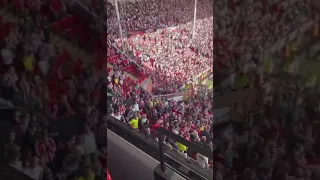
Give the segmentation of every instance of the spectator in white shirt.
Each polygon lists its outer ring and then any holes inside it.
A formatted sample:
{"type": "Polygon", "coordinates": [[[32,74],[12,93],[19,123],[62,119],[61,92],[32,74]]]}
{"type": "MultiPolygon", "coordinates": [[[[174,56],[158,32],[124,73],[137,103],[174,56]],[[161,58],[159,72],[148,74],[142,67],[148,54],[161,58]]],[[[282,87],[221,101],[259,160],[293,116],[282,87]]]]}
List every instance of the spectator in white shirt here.
{"type": "Polygon", "coordinates": [[[208,162],[209,164],[209,159],[208,158],[204,156],[199,153],[196,154],[196,159],[200,166],[203,167],[209,166],[209,165],[208,162]]]}
{"type": "Polygon", "coordinates": [[[2,60],[4,65],[10,65],[12,64],[14,59],[14,55],[11,50],[10,50],[8,46],[7,46],[1,50],[1,54],[2,60]]]}
{"type": "Polygon", "coordinates": [[[112,116],[119,120],[121,120],[122,116],[119,112],[117,112],[112,115],[112,116]]]}
{"type": "Polygon", "coordinates": [[[83,147],[83,143],[84,141],[82,136],[80,136],[76,137],[76,139],[75,144],[71,147],[74,153],[79,157],[80,157],[85,154],[85,151],[83,147]]]}
{"type": "Polygon", "coordinates": [[[97,147],[95,137],[95,133],[91,131],[90,127],[87,124],[85,127],[85,132],[83,138],[84,136],[84,143],[82,147],[84,148],[86,154],[90,154],[95,152],[97,151],[97,147]]]}
{"type": "Polygon", "coordinates": [[[112,79],[109,75],[107,78],[108,82],[111,82],[112,80],[112,79]]]}
{"type": "Polygon", "coordinates": [[[40,70],[40,71],[43,75],[47,75],[47,74],[49,70],[49,62],[45,60],[41,60],[39,61],[38,62],[38,66],[40,70]]]}
{"type": "Polygon", "coordinates": [[[4,85],[8,88],[13,88],[18,91],[17,87],[16,86],[17,80],[18,82],[18,77],[15,71],[15,68],[14,67],[10,67],[7,73],[4,75],[3,80],[4,85]]]}
{"type": "Polygon", "coordinates": [[[147,118],[145,114],[144,113],[141,119],[141,124],[143,124],[147,122],[147,118]]]}
{"type": "Polygon", "coordinates": [[[135,112],[139,112],[139,105],[136,101],[133,107],[133,111],[135,112]]]}
{"type": "Polygon", "coordinates": [[[35,180],[41,180],[42,178],[43,172],[43,168],[39,165],[39,161],[38,157],[33,157],[31,164],[27,167],[25,168],[24,173],[30,177],[35,180]]]}

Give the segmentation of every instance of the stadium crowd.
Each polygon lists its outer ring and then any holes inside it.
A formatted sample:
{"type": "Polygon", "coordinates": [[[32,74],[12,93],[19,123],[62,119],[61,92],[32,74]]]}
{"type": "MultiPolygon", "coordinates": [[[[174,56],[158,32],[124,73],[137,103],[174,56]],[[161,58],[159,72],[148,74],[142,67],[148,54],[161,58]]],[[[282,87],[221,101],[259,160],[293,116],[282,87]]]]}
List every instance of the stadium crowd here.
{"type": "Polygon", "coordinates": [[[259,60],[260,53],[271,48],[285,37],[308,22],[314,17],[310,7],[309,1],[284,1],[278,2],[270,1],[239,1],[231,0],[229,1],[215,1],[214,8],[216,15],[214,26],[215,35],[214,42],[214,59],[216,59],[216,65],[223,69],[224,73],[228,74],[235,69],[235,66],[239,65],[242,67],[249,64],[259,66],[263,66],[259,60]]]}
{"type": "MultiPolygon", "coordinates": [[[[198,16],[205,19],[197,20],[196,38],[191,43],[190,39],[192,34],[192,15],[193,3],[187,2],[183,4],[184,8],[180,8],[182,2],[171,1],[164,3],[160,1],[142,1],[134,3],[120,3],[123,29],[127,35],[132,34],[125,40],[127,48],[138,58],[137,64],[143,64],[144,75],[151,76],[153,87],[153,93],[161,94],[174,92],[190,79],[208,69],[213,65],[212,58],[213,36],[211,29],[213,24],[212,13],[209,6],[204,5],[208,1],[200,1],[198,6],[201,10],[198,16]],[[146,6],[151,7],[156,6],[159,8],[146,9],[146,6]],[[163,8],[168,11],[162,11],[163,8]]],[[[125,123],[129,123],[134,129],[138,129],[147,134],[151,134],[158,127],[163,126],[171,131],[194,141],[203,144],[210,149],[212,149],[212,135],[211,128],[212,124],[212,96],[206,91],[205,96],[201,98],[194,94],[188,93],[190,100],[188,101],[178,102],[159,97],[156,97],[134,84],[140,80],[127,80],[132,78],[124,74],[121,60],[117,61],[112,57],[119,57],[116,50],[111,46],[109,46],[109,55],[112,66],[108,71],[108,86],[111,91],[118,95],[113,98],[113,104],[112,115],[125,123]],[[201,139],[196,135],[190,137],[189,130],[192,130],[195,135],[197,130],[206,136],[201,139]],[[124,104],[128,99],[133,100],[135,104],[129,105],[124,104]],[[193,114],[188,111],[199,106],[199,110],[193,114]],[[205,108],[201,108],[204,104],[201,100],[211,105],[205,108]],[[179,124],[184,126],[182,129],[179,124]]],[[[110,41],[120,49],[124,44],[119,38],[117,22],[115,9],[113,5],[107,3],[107,16],[109,25],[108,34],[110,41]]],[[[167,138],[168,145],[172,144],[177,151],[184,152],[182,144],[179,148],[174,142],[170,142],[167,138]]],[[[203,162],[203,167],[210,167],[209,160],[203,162]]]]}
{"type": "MultiPolygon", "coordinates": [[[[176,26],[182,24],[186,24],[192,21],[193,17],[194,2],[185,0],[181,1],[173,0],[167,1],[159,0],[161,1],[151,0],[152,1],[145,0],[134,2],[119,2],[119,5],[121,13],[121,24],[123,25],[123,29],[129,32],[132,31],[140,31],[155,30],[168,27],[176,26]]],[[[108,30],[115,32],[110,35],[118,35],[117,30],[118,25],[115,7],[107,1],[106,7],[107,13],[106,19],[109,26],[108,30]]],[[[208,0],[200,0],[197,5],[198,11],[197,18],[202,19],[212,17],[213,10],[212,3],[208,0]]]]}
{"type": "MultiPolygon", "coordinates": [[[[161,126],[191,141],[196,142],[214,151],[215,158],[210,160],[195,152],[189,152],[183,144],[174,142],[168,138],[165,139],[167,146],[179,152],[185,157],[189,156],[196,159],[201,166],[213,168],[216,179],[302,179],[306,180],[319,178],[319,140],[318,125],[319,103],[309,91],[302,91],[301,86],[297,88],[294,83],[289,83],[295,88],[289,89],[287,85],[274,84],[272,78],[263,78],[258,76],[259,81],[252,83],[248,78],[240,85],[232,88],[240,93],[253,83],[258,94],[249,104],[247,99],[232,103],[231,114],[231,122],[219,126],[215,124],[213,105],[214,96],[206,86],[193,86],[185,95],[186,99],[179,102],[155,96],[138,87],[134,78],[123,71],[120,61],[108,68],[107,87],[115,95],[112,99],[112,115],[133,128],[151,136],[153,131],[161,126]],[[258,117],[250,118],[254,115],[251,110],[259,106],[258,117]],[[133,100],[131,105],[124,104],[125,100],[133,100]]],[[[25,15],[18,24],[3,22],[1,30],[10,29],[4,35],[4,45],[1,49],[3,80],[1,89],[4,107],[19,106],[10,119],[14,125],[8,136],[2,158],[13,167],[34,179],[67,179],[71,178],[92,179],[104,173],[102,169],[106,164],[105,132],[106,128],[105,104],[100,101],[106,98],[101,90],[104,83],[93,68],[87,68],[81,71],[80,76],[62,77],[61,69],[52,74],[56,60],[67,52],[53,46],[50,35],[44,28],[45,19],[37,21],[29,15],[25,15]],[[60,141],[58,130],[50,128],[51,123],[58,122],[66,126],[70,116],[76,116],[81,127],[78,133],[72,133],[66,141],[60,141]],[[54,91],[53,84],[63,87],[62,91],[54,91]],[[30,110],[24,112],[26,105],[30,110]],[[95,139],[96,134],[99,138],[95,139]]],[[[144,23],[147,29],[160,29],[149,17],[162,17],[158,13],[170,9],[171,4],[158,1],[150,1],[142,3],[123,4],[128,13],[142,14],[135,19],[127,17],[128,30],[139,30],[144,23]],[[155,8],[158,2],[160,6],[155,8]]],[[[186,4],[185,12],[170,11],[159,20],[171,25],[188,23],[192,18],[183,14],[192,12],[192,4],[186,4]]],[[[210,46],[203,45],[201,39],[210,39],[210,36],[201,37],[204,33],[196,36],[202,38],[197,41],[200,53],[210,53],[210,46]]],[[[108,55],[118,55],[116,50],[111,48],[107,49],[108,55]]],[[[111,39],[117,39],[116,30],[109,32],[111,39]]],[[[299,0],[295,7],[298,11],[307,6],[300,6],[299,0]]],[[[108,16],[116,17],[110,10],[108,16]]],[[[286,25],[293,21],[288,20],[282,24],[286,25]]],[[[222,48],[217,48],[219,52],[219,61],[222,48]]],[[[258,71],[257,67],[250,71],[258,71]]],[[[310,86],[304,90],[311,90],[310,86]]],[[[216,1],[220,4],[225,1],[216,1]]],[[[220,58],[226,63],[225,58],[220,58]]]]}
{"type": "MultiPolygon", "coordinates": [[[[191,92],[183,96],[188,96],[188,100],[178,102],[172,99],[167,99],[160,96],[156,97],[143,89],[137,85],[131,84],[119,77],[126,77],[117,66],[114,66],[108,74],[108,78],[109,82],[108,87],[109,91],[113,94],[112,100],[111,115],[120,121],[130,125],[132,128],[148,135],[152,135],[156,132],[157,128],[162,127],[193,142],[197,142],[212,150],[213,146],[212,142],[213,134],[211,130],[213,119],[212,108],[213,110],[213,95],[205,86],[200,88],[199,93],[191,92]],[[131,104],[127,104],[128,100],[132,102],[131,104]]],[[[166,139],[166,144],[177,151],[185,155],[186,155],[186,148],[183,144],[176,143],[172,140],[166,139]]],[[[210,163],[208,159],[207,162],[203,162],[203,167],[210,167],[210,163]]],[[[156,135],[153,139],[157,139],[156,135]]]]}
{"type": "MultiPolygon", "coordinates": [[[[311,18],[311,13],[307,1],[300,1],[276,4],[268,8],[260,2],[234,2],[216,1],[215,7],[219,16],[227,17],[226,21],[219,19],[216,29],[222,31],[214,40],[215,46],[214,59],[222,66],[231,67],[232,71],[237,73],[236,82],[231,81],[233,91],[237,91],[240,100],[236,100],[231,104],[230,117],[231,121],[222,125],[214,125],[215,118],[210,124],[211,138],[206,140],[216,156],[211,163],[216,179],[311,179],[319,179],[319,150],[318,143],[319,139],[317,115],[319,102],[314,100],[314,89],[304,83],[297,85],[296,80],[287,81],[283,84],[274,82],[280,79],[261,76],[261,62],[259,62],[259,53],[261,48],[268,48],[284,36],[311,18]],[[253,17],[255,6],[262,11],[253,18],[263,17],[246,24],[244,15],[253,17]],[[255,90],[255,94],[241,94],[251,87],[255,90]],[[240,29],[252,29],[245,34],[240,29]],[[277,28],[269,29],[271,23],[277,28]],[[229,16],[224,16],[224,11],[229,16]],[[297,18],[298,22],[292,19],[297,18]]],[[[197,127],[197,121],[188,120],[190,117],[184,113],[184,118],[175,126],[175,119],[179,120],[179,116],[175,117],[176,108],[183,111],[184,107],[196,107],[197,99],[190,95],[191,101],[183,101],[174,106],[175,102],[164,99],[153,98],[137,87],[127,88],[126,82],[118,83],[118,77],[111,75],[109,79],[109,88],[120,94],[124,93],[135,101],[134,105],[125,107],[124,100],[120,97],[113,98],[113,114],[117,119],[130,124],[133,128],[148,134],[152,132],[152,129],[162,123],[164,127],[173,132],[193,141],[196,136],[202,141],[201,133],[205,134],[205,130],[198,129],[200,136],[191,129],[186,133],[185,123],[189,122],[191,127],[197,127]],[[162,111],[162,102],[169,112],[169,117],[159,117],[159,110],[162,111]],[[118,86],[126,86],[125,92],[118,86]],[[148,112],[154,112],[151,117],[148,112]]],[[[167,139],[167,144],[181,152],[186,151],[185,147],[174,144],[167,139]]],[[[201,114],[205,114],[208,107],[204,102],[204,109],[198,108],[201,114]]],[[[201,115],[201,121],[207,122],[206,116],[201,115]]],[[[121,73],[116,65],[112,71],[121,73]]],[[[145,35],[144,42],[152,35],[145,35]]],[[[229,94],[220,90],[219,94],[229,94]]],[[[200,164],[206,166],[201,160],[200,164]]],[[[129,37],[132,39],[141,37],[129,37]]],[[[220,89],[218,85],[214,89],[220,89]]]]}
{"type": "MultiPolygon", "coordinates": [[[[284,84],[275,83],[277,79],[271,78],[265,78],[256,84],[255,92],[251,94],[241,94],[249,88],[245,87],[236,88],[238,100],[233,103],[230,111],[231,121],[216,125],[217,119],[213,119],[214,110],[212,109],[213,97],[209,90],[205,88],[194,94],[188,94],[189,100],[177,101],[154,97],[142,89],[124,81],[119,82],[117,76],[123,76],[116,65],[109,74],[109,90],[114,93],[112,108],[112,115],[120,121],[129,124],[132,128],[148,135],[161,126],[191,141],[200,143],[214,151],[214,160],[200,160],[201,154],[193,156],[193,152],[184,153],[188,148],[179,143],[175,143],[166,137],[165,143],[168,147],[176,150],[186,157],[195,158],[201,166],[205,167],[209,165],[213,168],[216,179],[300,179],[315,179],[319,177],[318,147],[319,133],[317,134],[318,120],[315,120],[318,109],[308,110],[315,106],[314,101],[310,101],[310,94],[302,90],[303,84],[299,83],[300,89],[296,87],[296,80],[288,81],[284,84]],[[134,100],[133,105],[126,105],[127,99],[134,100]],[[207,93],[207,97],[202,95],[207,93]]],[[[229,95],[225,92],[225,96],[229,95]]]]}
{"type": "Polygon", "coordinates": [[[6,10],[11,10],[18,21],[13,21],[5,16],[0,16],[1,63],[0,67],[1,71],[1,110],[3,114],[1,128],[1,162],[7,163],[19,173],[25,175],[24,179],[44,180],[83,179],[91,180],[106,179],[107,162],[106,141],[106,112],[102,103],[104,96],[100,92],[101,81],[96,81],[95,71],[90,67],[81,67],[82,61],[77,57],[72,57],[68,50],[60,47],[53,41],[53,35],[50,23],[60,20],[60,10],[64,10],[64,14],[72,15],[68,7],[64,1],[54,1],[40,5],[41,11],[33,11],[33,3],[20,4],[17,0],[12,7],[11,2],[1,1],[6,10]],[[71,76],[64,72],[62,65],[68,64],[72,61],[72,65],[68,70],[71,76]],[[67,59],[66,63],[61,65],[62,59],[67,59]]]}
{"type": "Polygon", "coordinates": [[[139,61],[144,65],[147,72],[152,76],[154,84],[155,92],[162,92],[163,86],[167,89],[176,90],[184,83],[190,80],[190,75],[198,75],[212,66],[213,40],[212,28],[213,24],[212,11],[212,7],[209,1],[198,1],[197,27],[195,39],[191,42],[190,38],[192,35],[192,20],[193,4],[188,1],[184,2],[181,8],[181,2],[175,1],[171,1],[164,3],[161,1],[140,1],[135,3],[128,2],[124,3],[120,3],[121,11],[121,23],[123,30],[129,37],[124,39],[125,43],[122,42],[117,32],[118,27],[115,8],[110,3],[106,5],[108,22],[109,23],[108,34],[109,38],[115,40],[118,47],[124,46],[132,52],[135,56],[139,57],[139,61]],[[174,29],[167,29],[170,27],[177,27],[174,29]],[[142,36],[134,36],[134,34],[139,34],[142,36]]]}
{"type": "Polygon", "coordinates": [[[142,36],[136,36],[126,39],[130,50],[138,57],[140,57],[143,64],[152,74],[152,79],[155,87],[157,87],[165,82],[171,82],[178,87],[174,88],[177,89],[181,87],[184,83],[207,70],[213,66],[211,50],[213,47],[205,44],[212,42],[212,32],[210,26],[213,22],[211,18],[203,20],[199,20],[197,24],[197,34],[202,35],[195,38],[196,42],[203,42],[205,45],[198,47],[204,47],[200,50],[191,46],[197,47],[199,46],[193,45],[190,39],[192,31],[191,27],[191,23],[179,26],[178,28],[159,30],[153,33],[148,33],[142,36]]]}

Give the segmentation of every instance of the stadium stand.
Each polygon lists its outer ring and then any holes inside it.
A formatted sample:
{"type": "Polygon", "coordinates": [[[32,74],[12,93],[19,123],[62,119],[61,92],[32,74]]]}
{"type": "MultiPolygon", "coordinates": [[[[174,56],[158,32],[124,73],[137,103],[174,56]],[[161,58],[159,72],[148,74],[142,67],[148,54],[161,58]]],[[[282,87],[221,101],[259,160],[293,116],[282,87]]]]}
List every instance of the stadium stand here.
{"type": "MultiPolygon", "coordinates": [[[[188,1],[142,1],[138,3],[123,2],[124,15],[123,22],[128,45],[119,40],[114,7],[110,4],[106,5],[108,27],[107,38],[96,36],[95,24],[91,26],[83,22],[80,12],[75,14],[73,1],[54,0],[48,3],[12,1],[1,0],[1,25],[0,38],[4,42],[1,48],[1,70],[2,74],[1,99],[3,122],[1,122],[1,131],[4,144],[2,158],[7,164],[33,179],[72,178],[90,177],[105,178],[105,166],[106,156],[104,143],[106,136],[106,105],[104,101],[109,93],[113,94],[111,110],[111,115],[140,134],[145,133],[156,143],[157,139],[157,128],[162,127],[186,139],[204,146],[214,152],[214,158],[209,159],[196,152],[190,152],[185,145],[165,138],[167,149],[214,174],[216,179],[319,179],[319,148],[318,117],[319,113],[318,88],[312,75],[307,80],[289,73],[278,73],[274,75],[271,71],[262,69],[265,57],[260,58],[261,48],[271,48],[273,58],[277,57],[274,71],[282,72],[300,49],[310,48],[298,35],[306,33],[312,43],[318,40],[318,19],[310,9],[308,1],[290,1],[278,2],[256,1],[215,1],[213,6],[219,17],[210,19],[212,12],[206,1],[199,1],[200,11],[196,38],[201,39],[190,44],[183,42],[184,32],[190,37],[193,4],[188,1]],[[158,88],[147,88],[153,84],[143,85],[152,71],[151,57],[157,65],[170,58],[152,57],[158,53],[165,56],[166,52],[156,53],[151,50],[162,50],[168,47],[175,49],[191,48],[184,52],[201,59],[205,69],[211,55],[217,68],[202,72],[189,82],[189,76],[177,79],[178,83],[168,83],[166,80],[175,75],[172,71],[173,67],[167,68],[172,74],[168,75],[159,68],[157,73],[150,78],[157,86],[165,79],[165,85],[158,88]],[[206,25],[212,26],[218,34],[202,33],[202,26],[207,32],[206,25]],[[122,54],[119,50],[123,47],[130,48],[134,57],[122,54]],[[162,43],[173,43],[169,34],[182,41],[175,45],[162,43]],[[159,48],[146,47],[143,43],[156,44],[160,42],[159,48]],[[104,78],[107,82],[107,93],[101,90],[104,78]],[[176,92],[176,85],[184,85],[181,92],[176,92]],[[293,37],[289,36],[299,27],[303,27],[293,37]],[[214,77],[214,96],[210,91],[214,77]],[[98,154],[87,155],[100,149],[98,154]],[[149,65],[151,70],[140,68],[149,65]],[[219,98],[217,102],[212,103],[214,98],[219,98]],[[105,54],[108,64],[105,68],[105,54]],[[218,104],[220,109],[213,109],[218,104]],[[98,139],[93,138],[97,132],[98,139]],[[155,37],[161,40],[154,41],[155,37]]],[[[190,64],[186,62],[185,67],[190,69],[190,64]]]]}
{"type": "Polygon", "coordinates": [[[95,55],[101,53],[102,46],[101,37],[96,33],[96,29],[82,19],[72,10],[81,8],[67,1],[56,1],[1,1],[0,13],[1,17],[1,80],[1,132],[1,159],[2,165],[1,172],[6,171],[2,177],[6,179],[33,179],[37,180],[48,179],[112,179],[107,175],[106,158],[106,144],[97,139],[93,130],[103,126],[106,121],[104,117],[105,102],[101,106],[102,111],[100,111],[100,101],[90,101],[99,97],[102,101],[104,94],[99,95],[100,86],[96,83],[90,84],[89,82],[95,71],[91,72],[95,55]],[[80,107],[78,103],[85,105],[80,107]]]}
{"type": "MultiPolygon", "coordinates": [[[[319,40],[317,33],[318,22],[307,1],[283,1],[269,2],[272,8],[270,13],[269,6],[264,4],[261,7],[267,10],[267,16],[276,16],[277,19],[272,26],[265,24],[263,25],[273,29],[257,30],[257,33],[273,33],[269,35],[262,35],[261,38],[275,38],[275,41],[262,40],[266,43],[270,43],[271,48],[264,48],[268,51],[267,56],[256,53],[249,53],[248,57],[238,55],[235,59],[229,51],[224,57],[230,58],[228,62],[222,57],[217,59],[225,68],[215,68],[221,76],[213,76],[219,81],[214,81],[216,86],[215,92],[216,96],[215,106],[226,107],[232,107],[230,112],[232,124],[228,142],[232,144],[233,151],[229,152],[232,157],[232,168],[221,167],[220,171],[233,179],[318,179],[318,163],[317,146],[314,142],[319,139],[317,122],[313,120],[313,105],[318,104],[312,98],[318,90],[313,76],[303,77],[293,68],[295,59],[300,58],[301,63],[306,63],[308,58],[306,55],[319,40]],[[296,17],[306,20],[301,25],[299,21],[293,21],[289,18],[296,17]],[[233,60],[240,61],[243,57],[247,62],[233,64],[233,60]],[[274,63],[272,67],[262,64],[270,60],[274,63]],[[277,26],[284,26],[287,30],[277,30],[277,26]],[[276,36],[272,30],[278,31],[276,36]],[[303,9],[303,13],[298,12],[303,9]],[[278,36],[283,33],[283,37],[278,36]],[[251,58],[255,62],[250,62],[251,58]],[[221,77],[226,75],[226,79],[221,77]]],[[[257,47],[265,43],[259,43],[259,40],[249,39],[248,46],[257,47]]],[[[251,18],[256,18],[260,10],[255,10],[251,18]]],[[[247,31],[255,38],[260,39],[258,34],[247,31]]],[[[251,10],[246,1],[242,7],[251,10]]],[[[236,35],[232,30],[228,37],[236,35]]],[[[227,50],[228,43],[223,42],[227,44],[221,51],[227,50]]],[[[242,44],[238,48],[247,47],[242,44]]],[[[260,4],[259,0],[252,3],[260,4]]],[[[234,42],[235,38],[229,40],[234,42]]],[[[235,51],[236,48],[229,48],[235,51]]],[[[252,27],[253,32],[256,29],[252,27]]]]}
{"type": "MultiPolygon", "coordinates": [[[[293,63],[301,54],[314,49],[313,45],[319,41],[318,22],[317,14],[313,11],[308,1],[230,1],[214,1],[214,9],[217,14],[213,18],[214,35],[213,39],[214,79],[214,98],[220,101],[214,101],[214,108],[218,103],[219,109],[213,109],[213,120],[210,126],[211,138],[216,158],[212,162],[212,168],[216,179],[300,179],[319,179],[318,147],[317,143],[319,139],[317,111],[318,101],[314,99],[318,91],[314,76],[302,77],[294,71],[297,65],[293,63]],[[219,115],[225,123],[220,125],[216,124],[219,115]],[[274,63],[272,68],[269,63],[274,63]]],[[[191,102],[196,102],[198,93],[191,94],[191,101],[170,104],[168,99],[156,97],[140,89],[126,85],[121,66],[113,64],[109,73],[109,87],[116,94],[122,95],[113,97],[113,116],[127,124],[131,124],[132,128],[154,136],[151,130],[161,126],[166,127],[168,122],[169,130],[188,139],[188,134],[193,136],[192,131],[185,132],[185,123],[199,118],[193,116],[190,121],[184,114],[179,122],[179,114],[176,118],[171,111],[173,107],[181,110],[191,104],[191,108],[184,112],[193,114],[193,110],[199,109],[201,115],[208,108],[207,103],[199,102],[200,107],[193,106],[191,102]],[[161,117],[162,103],[169,105],[169,117],[161,117]],[[130,107],[124,103],[125,95],[135,100],[130,107]],[[139,112],[136,118],[134,112],[139,112]],[[130,111],[123,111],[129,107],[130,111]],[[127,116],[134,118],[128,120],[127,116]],[[178,123],[174,124],[176,119],[178,123]]],[[[122,18],[124,31],[139,31],[137,32],[127,32],[127,40],[121,41],[117,32],[117,21],[114,6],[106,4],[110,13],[107,18],[111,18],[114,28],[108,32],[111,44],[119,47],[127,47],[134,52],[138,64],[143,65],[138,61],[150,60],[150,65],[154,57],[148,55],[164,53],[153,51],[173,44],[161,44],[161,35],[165,36],[168,27],[160,23],[156,25],[151,17],[167,17],[153,7],[158,1],[141,1],[136,3],[127,2],[119,5],[124,7],[123,14],[137,13],[138,15],[122,18]],[[154,16],[148,9],[159,14],[154,16]],[[154,34],[153,29],[162,29],[154,34]],[[139,13],[146,15],[139,19],[139,13]],[[159,42],[160,48],[153,47],[159,42]],[[154,45],[149,48],[147,44],[154,45]],[[155,42],[154,37],[158,37],[155,42]],[[130,9],[126,7],[135,7],[130,9]]],[[[180,12],[175,15],[169,16],[174,17],[181,15],[189,18],[186,23],[191,21],[192,15],[186,15],[175,9],[177,1],[169,1],[164,5],[159,1],[159,7],[173,6],[172,11],[180,12]]],[[[166,142],[168,146],[184,152],[183,146],[178,147],[176,143],[167,138],[166,142]]],[[[118,64],[122,64],[121,53],[111,55],[118,59],[118,64]]],[[[185,3],[188,14],[192,12],[192,4],[185,3]]],[[[178,17],[173,24],[179,29],[180,24],[178,17]]],[[[167,79],[160,77],[161,73],[156,73],[160,80],[167,79]]],[[[174,69],[177,64],[172,63],[170,68],[174,69]]],[[[165,60],[171,57],[159,57],[165,60]]],[[[207,118],[202,116],[199,121],[207,118]]],[[[111,52],[117,52],[114,48],[111,52]]]]}
{"type": "MultiPolygon", "coordinates": [[[[204,85],[197,87],[197,94],[189,81],[211,82],[212,66],[213,65],[211,52],[212,46],[212,26],[213,22],[212,15],[209,10],[204,20],[199,20],[197,24],[208,25],[201,28],[197,29],[197,34],[205,34],[192,44],[190,41],[192,24],[187,21],[175,22],[173,21],[169,22],[170,15],[167,16],[167,25],[157,26],[160,24],[153,22],[146,23],[144,27],[140,26],[147,18],[142,15],[136,19],[124,19],[127,25],[124,29],[128,35],[124,44],[118,37],[117,31],[116,14],[115,9],[111,4],[107,4],[108,27],[107,31],[108,45],[108,90],[114,94],[112,100],[111,115],[122,122],[154,139],[158,139],[157,134],[157,129],[161,126],[193,142],[196,142],[213,151],[212,140],[213,134],[211,130],[212,123],[213,97],[208,86],[204,85]],[[206,39],[203,49],[199,49],[196,47],[201,38],[206,39]],[[187,98],[190,100],[177,102],[163,96],[182,99],[187,98]],[[119,49],[129,49],[130,54],[125,56],[119,49]],[[188,23],[177,27],[173,27],[175,24],[188,23]],[[169,61],[173,62],[165,66],[162,65],[169,61]],[[147,50],[148,47],[156,47],[153,49],[147,50]],[[167,56],[171,53],[175,55],[171,57],[167,56]],[[191,111],[199,108],[198,112],[191,111]],[[207,103],[208,107],[204,107],[204,103],[207,103]],[[181,65],[180,69],[174,70],[181,65]],[[201,132],[202,140],[199,137],[201,132]],[[191,77],[192,74],[196,74],[195,76],[191,77]],[[194,131],[190,134],[189,135],[189,131],[194,131]]],[[[177,6],[180,2],[175,1],[169,2],[165,5],[159,1],[140,1],[135,4],[125,3],[118,5],[124,8],[127,13],[132,9],[138,9],[137,16],[142,12],[143,7],[147,5],[155,5],[164,6],[163,8],[173,7],[172,11],[181,9],[177,6]]],[[[197,152],[188,151],[190,158],[187,154],[187,147],[166,137],[166,143],[170,148],[172,152],[179,156],[186,156],[193,166],[199,166],[195,160],[197,152]]],[[[208,160],[201,165],[207,172],[207,174],[212,174],[212,159],[208,160]]],[[[184,16],[188,9],[192,8],[192,4],[186,2],[186,11],[181,12],[180,16],[184,16]]],[[[158,17],[152,12],[147,12],[149,17],[158,17]]],[[[212,6],[204,6],[202,9],[209,8],[212,6]]],[[[204,1],[202,3],[210,4],[210,2],[204,1]]],[[[181,19],[177,18],[175,20],[179,21],[181,19]]]]}

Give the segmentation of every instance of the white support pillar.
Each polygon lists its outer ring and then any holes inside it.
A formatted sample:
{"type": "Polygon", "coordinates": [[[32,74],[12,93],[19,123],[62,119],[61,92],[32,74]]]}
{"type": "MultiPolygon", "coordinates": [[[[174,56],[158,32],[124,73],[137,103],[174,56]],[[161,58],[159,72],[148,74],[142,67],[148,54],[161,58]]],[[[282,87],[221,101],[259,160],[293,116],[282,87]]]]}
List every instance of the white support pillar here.
{"type": "Polygon", "coordinates": [[[194,13],[193,24],[192,35],[192,39],[193,39],[195,35],[196,21],[197,6],[197,0],[195,0],[194,9],[194,13]]]}
{"type": "Polygon", "coordinates": [[[120,16],[118,4],[118,0],[115,0],[115,6],[117,18],[118,23],[119,27],[119,31],[122,45],[122,51],[125,52],[125,44],[122,31],[120,16]]]}

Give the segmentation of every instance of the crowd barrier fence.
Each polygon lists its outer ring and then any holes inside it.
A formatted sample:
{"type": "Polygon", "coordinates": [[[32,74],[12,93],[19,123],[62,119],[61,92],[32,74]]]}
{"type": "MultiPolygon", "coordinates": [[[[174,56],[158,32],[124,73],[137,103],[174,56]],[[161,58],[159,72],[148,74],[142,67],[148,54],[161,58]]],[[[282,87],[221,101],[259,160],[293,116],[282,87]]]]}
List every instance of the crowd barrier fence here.
{"type": "MultiPolygon", "coordinates": [[[[148,154],[156,160],[160,161],[159,148],[158,142],[153,138],[151,136],[147,136],[142,133],[135,130],[124,124],[113,117],[109,115],[108,120],[108,129],[109,129],[128,141],[129,142],[140,149],[148,154]]],[[[198,162],[197,162],[191,158],[186,158],[176,151],[171,150],[165,146],[165,155],[166,163],[173,167],[176,170],[184,174],[193,179],[201,180],[201,179],[205,180],[206,179],[211,179],[213,175],[213,171],[211,169],[203,168],[199,166],[198,162]]],[[[189,142],[188,148],[198,150],[197,147],[193,148],[193,144],[189,142]]]]}

